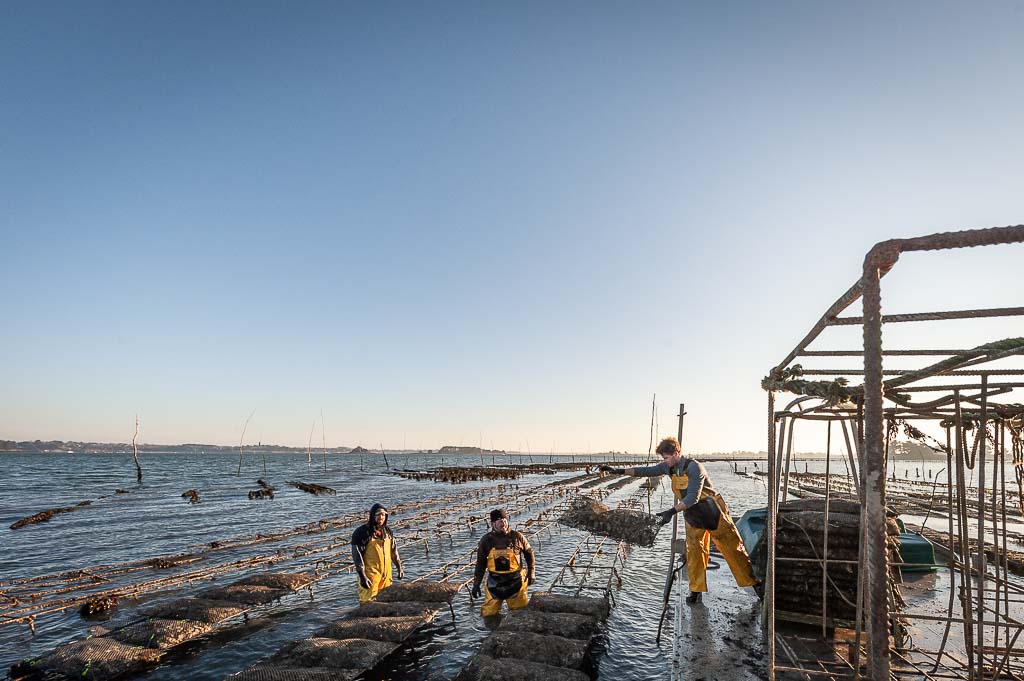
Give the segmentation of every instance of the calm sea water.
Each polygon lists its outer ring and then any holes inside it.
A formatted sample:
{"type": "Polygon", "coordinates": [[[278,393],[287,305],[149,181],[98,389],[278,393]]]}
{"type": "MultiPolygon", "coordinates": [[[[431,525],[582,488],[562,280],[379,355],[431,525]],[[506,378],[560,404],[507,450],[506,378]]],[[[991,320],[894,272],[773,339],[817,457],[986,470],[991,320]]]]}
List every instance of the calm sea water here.
{"type": "MultiPolygon", "coordinates": [[[[475,491],[496,488],[497,480],[456,485],[407,480],[386,473],[380,457],[330,456],[325,472],[322,458],[308,471],[306,456],[272,455],[263,460],[246,456],[241,475],[236,477],[237,455],[143,455],[144,483],[137,486],[132,458],[121,455],[0,455],[6,482],[0,489],[0,581],[185,552],[198,545],[242,535],[287,529],[325,518],[366,511],[374,501],[391,506],[453,494],[462,497],[446,502],[458,516],[474,505],[475,491]],[[48,508],[74,504],[90,498],[93,506],[14,531],[7,527],[16,520],[48,508]],[[336,488],[337,496],[315,497],[285,485],[286,479],[314,482],[336,488]],[[249,501],[246,495],[260,477],[278,489],[273,501],[249,501]],[[200,491],[202,503],[190,506],[179,495],[190,488],[200,491]],[[129,490],[130,494],[114,495],[117,488],[129,490]]],[[[357,605],[355,578],[346,572],[321,581],[312,599],[306,591],[284,599],[226,634],[190,645],[144,677],[148,679],[221,679],[276,651],[283,643],[304,637],[357,605]]],[[[670,679],[671,636],[664,638],[661,648],[654,645],[670,536],[663,530],[655,546],[631,551],[602,645],[597,678],[609,680],[670,679]]],[[[374,675],[406,681],[452,679],[489,634],[465,591],[455,600],[456,620],[444,615],[415,639],[414,651],[394,656],[395,662],[374,675]]],[[[71,612],[40,618],[35,636],[23,625],[0,625],[0,664],[4,670],[23,658],[39,655],[66,641],[87,636],[95,625],[71,612]]],[[[480,527],[455,531],[432,544],[407,547],[403,554],[409,578],[420,575],[470,551],[480,538],[480,527]]],[[[551,584],[583,534],[561,526],[532,539],[538,559],[538,588],[551,584]]],[[[707,463],[712,478],[737,515],[767,502],[763,482],[732,474],[732,463],[707,463]]],[[[511,506],[529,489],[579,472],[527,475],[506,488],[499,503],[511,506]]],[[[125,617],[159,600],[193,594],[201,585],[150,593],[137,600],[123,602],[116,617],[125,617]]],[[[388,453],[392,466],[422,469],[442,464],[440,457],[388,453]]],[[[427,529],[439,519],[410,513],[395,513],[390,521],[427,529]]],[[[274,543],[224,552],[223,561],[274,552],[274,543]]],[[[649,497],[655,512],[672,503],[666,484],[649,497]]],[[[479,457],[447,457],[443,464],[479,465],[479,457]]],[[[637,488],[632,483],[605,501],[611,506],[637,488]]],[[[345,542],[353,528],[335,533],[345,542]]],[[[473,510],[484,516],[491,504],[473,510]]],[[[549,457],[537,455],[533,460],[543,464],[549,457]]]]}

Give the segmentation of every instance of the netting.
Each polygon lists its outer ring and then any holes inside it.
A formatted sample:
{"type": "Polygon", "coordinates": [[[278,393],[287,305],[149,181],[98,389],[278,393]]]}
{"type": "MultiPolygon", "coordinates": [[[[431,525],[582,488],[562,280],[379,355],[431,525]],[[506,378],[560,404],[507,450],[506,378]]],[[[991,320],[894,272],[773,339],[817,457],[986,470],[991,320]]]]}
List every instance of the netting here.
{"type": "Polygon", "coordinates": [[[523,659],[557,667],[580,669],[587,654],[588,643],[559,636],[513,631],[496,631],[485,640],[480,650],[481,654],[495,658],[508,658],[523,659]]]}
{"type": "Polygon", "coordinates": [[[377,594],[376,601],[384,603],[418,601],[424,603],[451,603],[454,597],[462,588],[462,583],[442,582],[422,580],[416,582],[394,583],[377,594]]]}
{"type": "Polygon", "coordinates": [[[317,633],[318,637],[338,639],[368,639],[398,643],[403,641],[419,627],[432,619],[413,616],[403,617],[385,617],[344,619],[327,625],[317,633]]]}
{"type": "Polygon", "coordinates": [[[162,655],[161,651],[136,646],[105,638],[91,638],[62,646],[39,658],[36,665],[40,668],[77,678],[86,679],[106,679],[141,670],[159,660],[162,655]]]}
{"type": "Polygon", "coordinates": [[[496,659],[483,655],[478,655],[463,670],[455,681],[590,681],[590,677],[581,671],[510,658],[496,659]]]}
{"type": "MultiPolygon", "coordinates": [[[[832,511],[837,507],[846,510],[860,509],[854,502],[831,502],[827,518],[828,534],[826,555],[824,499],[805,499],[800,501],[780,504],[776,540],[776,557],[783,560],[776,572],[775,601],[777,611],[821,617],[823,612],[828,617],[851,621],[856,619],[857,592],[860,575],[860,546],[861,526],[859,513],[832,511]],[[827,556],[830,561],[849,561],[829,563],[826,579],[821,560],[827,556]]],[[[895,555],[899,547],[899,530],[894,520],[887,518],[885,527],[890,555],[895,555]]],[[[763,574],[767,552],[759,550],[754,557],[756,572],[763,574]]],[[[890,588],[897,604],[902,602],[896,582],[890,576],[890,588]]]]}
{"type": "Polygon", "coordinates": [[[186,641],[208,633],[214,628],[212,624],[197,621],[185,620],[152,619],[118,629],[110,633],[109,637],[118,641],[147,648],[162,649],[172,647],[186,641]]]}
{"type": "Polygon", "coordinates": [[[592,617],[585,615],[570,613],[562,613],[535,611],[526,609],[510,611],[499,627],[499,631],[531,632],[536,634],[555,635],[571,639],[588,640],[597,634],[599,629],[597,621],[592,617]]]}
{"type": "Polygon", "coordinates": [[[642,546],[652,546],[660,526],[658,519],[640,511],[625,509],[609,509],[605,504],[588,497],[579,497],[571,501],[568,511],[559,519],[560,523],[614,539],[642,546]]]}
{"type": "Polygon", "coordinates": [[[285,589],[277,589],[269,587],[240,585],[236,584],[231,586],[210,589],[197,594],[203,598],[225,601],[247,605],[260,605],[269,603],[291,592],[285,589]]]}
{"type": "Polygon", "coordinates": [[[152,617],[170,619],[184,619],[215,624],[245,612],[245,608],[235,603],[201,598],[182,598],[152,609],[147,614],[152,617]]]}
{"type": "Polygon", "coordinates": [[[609,613],[609,604],[607,598],[562,596],[546,592],[539,592],[532,595],[528,607],[532,610],[551,613],[570,613],[589,616],[601,620],[605,619],[609,613]]]}
{"type": "Polygon", "coordinates": [[[250,576],[237,581],[235,585],[255,586],[266,587],[276,589],[285,589],[294,591],[306,586],[312,582],[312,577],[305,574],[275,573],[265,573],[250,576]]]}
{"type": "Polygon", "coordinates": [[[228,677],[229,681],[350,681],[360,675],[364,671],[360,669],[334,669],[322,667],[300,668],[294,668],[263,664],[237,673],[228,677]]]}
{"type": "Polygon", "coordinates": [[[349,618],[357,618],[398,617],[411,616],[425,618],[436,614],[437,610],[436,604],[416,602],[403,602],[387,603],[371,601],[363,604],[349,614],[349,618]]]}
{"type": "Polygon", "coordinates": [[[270,659],[272,663],[286,667],[325,667],[333,669],[352,669],[365,670],[374,666],[400,646],[393,643],[363,639],[348,639],[340,640],[329,638],[309,638],[287,644],[270,659]]]}

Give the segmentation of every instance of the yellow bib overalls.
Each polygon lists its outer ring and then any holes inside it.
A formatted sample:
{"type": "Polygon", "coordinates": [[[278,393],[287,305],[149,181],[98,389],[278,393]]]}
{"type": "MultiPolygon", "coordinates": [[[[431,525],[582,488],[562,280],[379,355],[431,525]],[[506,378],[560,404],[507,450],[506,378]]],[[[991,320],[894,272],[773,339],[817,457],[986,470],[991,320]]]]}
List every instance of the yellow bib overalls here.
{"type": "Polygon", "coordinates": [[[485,601],[481,609],[482,616],[487,617],[500,613],[502,601],[507,601],[510,610],[525,608],[528,602],[526,573],[520,561],[519,551],[511,546],[504,549],[493,548],[488,552],[487,563],[488,575],[485,585],[485,601]]]}
{"type": "MultiPolygon", "coordinates": [[[[691,592],[707,592],[706,572],[710,553],[710,540],[714,540],[716,546],[722,554],[730,568],[738,585],[742,587],[751,586],[758,582],[754,575],[750,560],[723,498],[706,485],[702,488],[699,501],[710,498],[719,508],[721,515],[717,530],[710,530],[694,527],[684,520],[687,555],[687,563],[689,587],[691,592]]],[[[685,497],[689,480],[687,475],[681,468],[682,463],[672,469],[671,482],[674,495],[677,503],[685,497]]]]}
{"type": "Polygon", "coordinates": [[[359,584],[359,600],[361,604],[373,599],[379,591],[392,584],[392,538],[385,532],[383,537],[371,537],[363,554],[364,572],[371,588],[365,589],[359,584]]]}

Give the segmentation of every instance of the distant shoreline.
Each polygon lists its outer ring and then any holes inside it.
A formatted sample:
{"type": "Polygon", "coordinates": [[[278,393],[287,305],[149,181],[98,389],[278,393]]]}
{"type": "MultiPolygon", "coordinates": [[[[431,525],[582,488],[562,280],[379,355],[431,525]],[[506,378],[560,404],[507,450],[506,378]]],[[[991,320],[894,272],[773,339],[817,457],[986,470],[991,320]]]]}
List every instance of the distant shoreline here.
{"type": "MultiPolygon", "coordinates": [[[[594,452],[526,452],[484,449],[477,447],[447,445],[435,450],[399,450],[385,449],[385,453],[407,456],[460,456],[517,457],[540,460],[552,456],[581,458],[604,461],[620,457],[632,460],[647,458],[648,454],[612,451],[594,452]]],[[[133,455],[131,443],[104,443],[69,441],[22,441],[0,440],[0,454],[68,455],[133,455]]],[[[291,455],[303,455],[308,451],[314,456],[333,455],[350,455],[381,456],[381,449],[367,449],[360,446],[353,447],[311,448],[276,445],[244,444],[242,448],[246,454],[291,455]]],[[[239,445],[231,446],[187,443],[182,445],[150,444],[138,444],[139,455],[210,454],[238,454],[239,445]]],[[[730,452],[698,453],[691,455],[701,461],[718,461],[767,460],[767,452],[734,451],[730,452]]],[[[798,454],[801,460],[823,459],[825,455],[818,453],[798,454]]]]}

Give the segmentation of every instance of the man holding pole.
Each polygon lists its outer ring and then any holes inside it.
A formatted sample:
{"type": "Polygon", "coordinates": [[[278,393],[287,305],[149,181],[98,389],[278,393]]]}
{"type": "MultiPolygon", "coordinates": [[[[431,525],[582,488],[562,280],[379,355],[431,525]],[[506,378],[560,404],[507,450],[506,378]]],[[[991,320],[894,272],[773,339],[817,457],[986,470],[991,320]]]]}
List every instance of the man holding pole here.
{"type": "Polygon", "coordinates": [[[760,596],[760,583],[754,575],[752,566],[724,499],[715,491],[704,466],[696,460],[682,457],[680,443],[675,437],[662,439],[656,450],[663,460],[657,465],[620,469],[601,465],[602,471],[641,477],[670,475],[676,505],[658,514],[663,525],[667,523],[678,513],[682,511],[685,522],[686,556],[690,593],[687,602],[693,604],[700,602],[702,593],[707,591],[706,571],[710,554],[710,540],[713,540],[728,564],[738,585],[742,587],[753,586],[760,596]]]}

